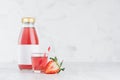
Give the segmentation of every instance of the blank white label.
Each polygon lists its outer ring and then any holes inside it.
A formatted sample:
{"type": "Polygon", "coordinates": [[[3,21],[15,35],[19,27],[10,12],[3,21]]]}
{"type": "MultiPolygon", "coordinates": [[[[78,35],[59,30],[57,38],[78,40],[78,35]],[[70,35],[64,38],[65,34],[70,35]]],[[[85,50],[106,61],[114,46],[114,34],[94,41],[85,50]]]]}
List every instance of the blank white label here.
{"type": "Polygon", "coordinates": [[[34,53],[39,53],[40,51],[38,50],[40,50],[38,45],[19,45],[18,48],[18,64],[31,64],[31,54],[34,53]]]}

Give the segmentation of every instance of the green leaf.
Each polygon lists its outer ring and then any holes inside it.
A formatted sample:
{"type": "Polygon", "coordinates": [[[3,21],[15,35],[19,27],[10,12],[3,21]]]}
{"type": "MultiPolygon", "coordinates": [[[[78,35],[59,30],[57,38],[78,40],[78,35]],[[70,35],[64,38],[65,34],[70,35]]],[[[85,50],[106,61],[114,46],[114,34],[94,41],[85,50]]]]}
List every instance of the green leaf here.
{"type": "Polygon", "coordinates": [[[66,68],[61,68],[58,73],[60,73],[60,71],[64,71],[65,69],[66,68]]]}
{"type": "Polygon", "coordinates": [[[60,62],[60,67],[61,67],[63,63],[63,59],[61,63],[60,62]]]}
{"type": "Polygon", "coordinates": [[[49,58],[54,61],[55,61],[55,59],[51,57],[49,58]]]}
{"type": "Polygon", "coordinates": [[[58,61],[57,57],[52,58],[51,56],[50,59],[56,62],[58,61]]]}
{"type": "Polygon", "coordinates": [[[62,71],[66,70],[64,69],[66,68],[61,68],[62,71]]]}
{"type": "Polygon", "coordinates": [[[55,55],[55,58],[54,58],[57,63],[58,60],[56,56],[55,55]]]}

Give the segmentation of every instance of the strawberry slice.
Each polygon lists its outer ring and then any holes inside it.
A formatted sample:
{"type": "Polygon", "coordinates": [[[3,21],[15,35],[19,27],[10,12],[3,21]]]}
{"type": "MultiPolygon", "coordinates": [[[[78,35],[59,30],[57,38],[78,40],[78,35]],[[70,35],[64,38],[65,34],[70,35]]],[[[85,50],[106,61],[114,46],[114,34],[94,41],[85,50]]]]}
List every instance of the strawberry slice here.
{"type": "Polygon", "coordinates": [[[59,64],[58,65],[58,61],[56,57],[52,58],[49,59],[51,59],[47,64],[45,68],[44,73],[49,74],[55,74],[60,72],[62,70],[63,72],[65,68],[61,68],[63,61],[59,64]]]}

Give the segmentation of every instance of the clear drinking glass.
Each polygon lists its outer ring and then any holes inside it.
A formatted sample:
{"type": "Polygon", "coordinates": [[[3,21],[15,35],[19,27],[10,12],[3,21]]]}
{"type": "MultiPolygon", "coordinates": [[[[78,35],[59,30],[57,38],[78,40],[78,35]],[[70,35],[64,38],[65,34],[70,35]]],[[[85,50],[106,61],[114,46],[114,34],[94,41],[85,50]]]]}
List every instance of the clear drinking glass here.
{"type": "Polygon", "coordinates": [[[44,70],[45,67],[47,63],[48,59],[48,57],[46,53],[32,53],[31,59],[32,63],[32,68],[34,72],[39,73],[44,70]]]}

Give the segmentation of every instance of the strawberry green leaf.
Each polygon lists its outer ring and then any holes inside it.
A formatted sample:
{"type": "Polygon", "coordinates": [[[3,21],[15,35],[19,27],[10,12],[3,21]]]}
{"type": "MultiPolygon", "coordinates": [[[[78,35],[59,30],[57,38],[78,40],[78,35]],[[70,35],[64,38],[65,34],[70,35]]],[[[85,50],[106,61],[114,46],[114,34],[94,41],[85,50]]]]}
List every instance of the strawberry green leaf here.
{"type": "Polygon", "coordinates": [[[65,69],[66,68],[61,68],[58,73],[60,73],[60,71],[64,71],[65,69]]]}
{"type": "Polygon", "coordinates": [[[56,56],[55,55],[55,58],[54,58],[57,63],[58,60],[56,56]]]}
{"type": "Polygon", "coordinates": [[[51,57],[49,58],[54,61],[55,61],[55,59],[51,57]]]}
{"type": "Polygon", "coordinates": [[[61,68],[62,71],[66,70],[64,69],[66,68],[61,68]]]}
{"type": "Polygon", "coordinates": [[[61,67],[63,63],[63,59],[61,63],[60,62],[60,67],[61,67]]]}
{"type": "Polygon", "coordinates": [[[57,60],[57,57],[52,58],[51,56],[50,59],[56,62],[57,62],[58,58],[57,60]]]}

